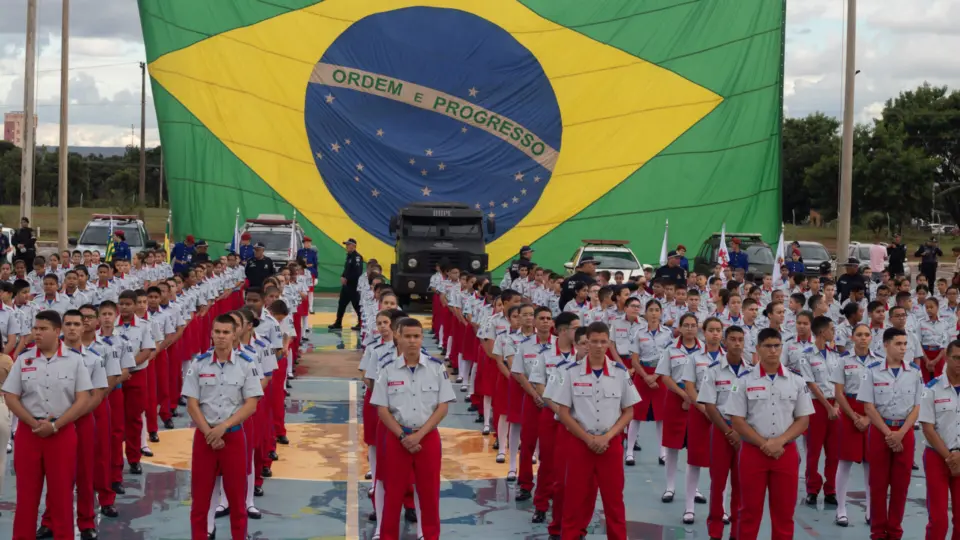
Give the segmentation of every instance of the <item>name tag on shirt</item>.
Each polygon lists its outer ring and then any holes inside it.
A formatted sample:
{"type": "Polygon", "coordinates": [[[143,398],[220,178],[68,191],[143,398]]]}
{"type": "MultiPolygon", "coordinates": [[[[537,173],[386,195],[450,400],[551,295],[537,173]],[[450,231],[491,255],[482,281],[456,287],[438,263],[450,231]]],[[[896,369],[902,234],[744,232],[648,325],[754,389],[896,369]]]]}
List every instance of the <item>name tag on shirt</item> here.
{"type": "Polygon", "coordinates": [[[199,374],[200,379],[201,378],[214,378],[217,376],[214,374],[206,373],[203,373],[199,374]]]}
{"type": "Polygon", "coordinates": [[[890,383],[888,382],[875,382],[874,385],[876,387],[881,387],[890,386],[890,383]]]}
{"type": "Polygon", "coordinates": [[[35,367],[23,367],[21,370],[22,373],[34,372],[38,369],[35,367]]]}
{"type": "Polygon", "coordinates": [[[573,383],[573,386],[576,387],[591,387],[594,385],[591,383],[577,382],[579,383],[573,383]]]}
{"type": "Polygon", "coordinates": [[[404,381],[389,381],[388,384],[388,386],[392,387],[393,386],[402,386],[404,385],[404,381]]]}

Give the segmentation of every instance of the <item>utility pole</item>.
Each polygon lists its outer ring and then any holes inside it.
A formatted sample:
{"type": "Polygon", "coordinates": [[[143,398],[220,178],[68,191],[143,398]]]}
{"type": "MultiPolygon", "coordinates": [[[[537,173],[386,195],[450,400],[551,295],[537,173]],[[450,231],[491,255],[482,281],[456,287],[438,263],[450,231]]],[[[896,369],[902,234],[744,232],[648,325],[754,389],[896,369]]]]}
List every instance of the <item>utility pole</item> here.
{"type": "Polygon", "coordinates": [[[164,169],[163,152],[163,148],[161,144],[160,151],[160,163],[159,176],[160,174],[159,183],[160,185],[158,201],[158,207],[161,208],[163,207],[163,200],[164,178],[164,169]]]}
{"type": "Polygon", "coordinates": [[[856,44],[857,0],[847,0],[847,30],[844,83],[845,87],[843,113],[842,145],[841,156],[840,201],[838,221],[838,234],[837,257],[838,261],[845,262],[850,241],[852,196],[853,151],[856,62],[856,44]]]}
{"type": "Polygon", "coordinates": [[[21,164],[20,212],[22,217],[32,220],[34,157],[36,143],[35,134],[36,129],[34,116],[35,106],[35,98],[37,18],[37,0],[28,0],[24,83],[24,133],[21,164]]]}
{"type": "Polygon", "coordinates": [[[69,152],[68,141],[68,107],[69,101],[68,97],[69,53],[69,0],[62,0],[62,33],[61,56],[61,79],[60,122],[58,199],[58,246],[60,251],[66,250],[68,242],[68,156],[69,152]]]}
{"type": "Polygon", "coordinates": [[[140,158],[139,181],[139,196],[138,201],[141,206],[146,204],[145,184],[146,174],[145,139],[145,86],[146,64],[140,61],[141,76],[142,80],[141,93],[141,119],[140,142],[140,158]]]}

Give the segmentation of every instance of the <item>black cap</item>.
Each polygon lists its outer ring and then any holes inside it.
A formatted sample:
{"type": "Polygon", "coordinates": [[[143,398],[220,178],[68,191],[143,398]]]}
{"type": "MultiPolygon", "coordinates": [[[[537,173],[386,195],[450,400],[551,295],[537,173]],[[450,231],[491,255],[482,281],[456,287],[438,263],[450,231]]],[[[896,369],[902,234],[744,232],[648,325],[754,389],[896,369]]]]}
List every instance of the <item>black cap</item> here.
{"type": "Polygon", "coordinates": [[[592,264],[590,263],[597,265],[598,261],[591,256],[590,256],[585,257],[579,260],[578,267],[587,264],[592,264]]]}
{"type": "Polygon", "coordinates": [[[529,252],[533,252],[536,250],[533,250],[530,246],[526,245],[525,245],[520,248],[520,254],[526,253],[529,252]]]}
{"type": "Polygon", "coordinates": [[[203,247],[207,246],[207,242],[204,240],[200,240],[195,243],[196,248],[197,247],[203,247]]]}
{"type": "Polygon", "coordinates": [[[265,249],[266,245],[262,242],[257,242],[253,244],[254,249],[265,249]]]}
{"type": "Polygon", "coordinates": [[[860,262],[858,259],[851,257],[852,258],[848,258],[846,264],[845,262],[845,266],[859,266],[860,262]]]}
{"type": "Polygon", "coordinates": [[[341,243],[344,245],[351,245],[351,244],[355,246],[357,244],[356,240],[352,238],[349,238],[345,241],[341,243]]]}
{"type": "Polygon", "coordinates": [[[668,254],[668,258],[670,258],[677,257],[678,255],[677,251],[670,251],[668,254]]]}

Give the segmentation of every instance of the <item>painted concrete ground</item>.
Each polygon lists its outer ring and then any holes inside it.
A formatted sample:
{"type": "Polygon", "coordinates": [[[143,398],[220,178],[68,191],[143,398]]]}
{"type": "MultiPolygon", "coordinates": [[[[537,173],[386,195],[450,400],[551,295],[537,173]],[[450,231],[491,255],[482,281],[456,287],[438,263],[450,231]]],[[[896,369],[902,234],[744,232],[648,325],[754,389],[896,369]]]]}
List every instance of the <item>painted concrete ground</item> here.
{"type": "MultiPolygon", "coordinates": [[[[290,445],[279,449],[281,460],[273,465],[274,477],[265,481],[266,497],[255,499],[264,519],[250,522],[250,533],[255,539],[288,540],[340,538],[369,540],[373,533],[373,524],[366,519],[373,507],[366,494],[369,483],[362,479],[368,468],[360,429],[362,389],[354,378],[359,355],[355,352],[357,336],[353,332],[329,333],[325,326],[332,322],[335,306],[330,299],[321,299],[312,320],[314,352],[303,357],[287,408],[290,445]]],[[[441,513],[444,538],[506,538],[547,539],[546,526],[531,524],[532,504],[513,502],[515,486],[504,481],[508,466],[496,464],[492,438],[481,436],[475,418],[462,401],[454,405],[441,427],[444,449],[441,513]]],[[[177,418],[175,431],[160,431],[161,443],[152,445],[156,457],[145,463],[143,476],[125,475],[126,495],[118,497],[119,518],[99,521],[100,538],[111,540],[169,540],[189,538],[189,475],[191,430],[185,418],[177,418]]],[[[697,523],[683,526],[683,469],[678,474],[678,490],[673,504],[662,504],[663,468],[658,466],[653,425],[645,425],[639,438],[644,447],[637,455],[637,466],[626,469],[628,536],[634,539],[706,539],[706,505],[697,505],[697,523]]],[[[796,539],[864,539],[870,534],[864,522],[863,480],[859,469],[853,471],[849,529],[840,529],[833,524],[834,508],[798,506],[796,539]]],[[[914,471],[906,513],[904,539],[922,539],[926,517],[923,471],[914,471]]],[[[10,538],[16,495],[11,460],[7,464],[4,493],[0,497],[0,538],[10,538]]],[[[602,509],[598,503],[588,538],[604,538],[602,509]]],[[[221,538],[228,534],[228,518],[217,520],[221,538]]],[[[415,540],[416,526],[405,525],[405,538],[415,540]]],[[[704,470],[699,487],[706,494],[709,490],[708,476],[704,470]]],[[[765,519],[760,538],[769,536],[769,524],[765,519]]],[[[344,327],[355,323],[348,315],[344,327]]],[[[433,341],[427,348],[437,351],[433,341]]]]}

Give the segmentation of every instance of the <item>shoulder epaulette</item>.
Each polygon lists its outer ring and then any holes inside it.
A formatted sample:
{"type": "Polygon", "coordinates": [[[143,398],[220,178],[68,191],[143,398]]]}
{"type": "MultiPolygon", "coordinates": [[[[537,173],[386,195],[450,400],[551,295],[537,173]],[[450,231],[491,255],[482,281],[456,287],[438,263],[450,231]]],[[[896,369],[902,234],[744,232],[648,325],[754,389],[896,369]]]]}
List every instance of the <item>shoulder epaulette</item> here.
{"type": "MultiPolygon", "coordinates": [[[[381,343],[374,346],[374,349],[378,349],[386,345],[388,345],[388,343],[384,342],[385,343],[381,343]]],[[[424,350],[422,350],[422,352],[427,352],[424,350]]],[[[389,344],[392,345],[392,343],[389,344]]]]}
{"type": "Polygon", "coordinates": [[[432,361],[434,362],[442,365],[443,363],[444,362],[430,355],[428,355],[428,358],[432,361]]]}
{"type": "Polygon", "coordinates": [[[253,358],[252,358],[245,354],[247,353],[240,352],[238,355],[246,361],[248,362],[252,362],[254,361],[253,358]]]}
{"type": "Polygon", "coordinates": [[[103,336],[101,339],[107,344],[112,346],[112,336],[103,336]]]}
{"type": "Polygon", "coordinates": [[[877,361],[867,366],[869,368],[873,368],[881,365],[881,362],[877,361]]]}
{"type": "Polygon", "coordinates": [[[128,341],[129,341],[129,339],[126,335],[122,334],[120,334],[121,339],[128,341]]]}
{"type": "Polygon", "coordinates": [[[914,362],[910,362],[909,366],[910,365],[913,369],[919,370],[921,368],[914,362]]]}
{"type": "Polygon", "coordinates": [[[846,357],[851,355],[850,351],[845,351],[839,354],[841,358],[846,357]]]}
{"type": "Polygon", "coordinates": [[[720,361],[718,360],[716,360],[710,364],[709,367],[710,368],[714,367],[720,364],[720,361]]]}
{"type": "Polygon", "coordinates": [[[202,360],[210,357],[211,355],[211,353],[210,352],[206,352],[201,354],[196,357],[197,360],[202,360]]]}
{"type": "Polygon", "coordinates": [[[578,361],[573,361],[567,368],[567,370],[573,369],[574,367],[578,367],[579,363],[578,361]]]}
{"type": "Polygon", "coordinates": [[[801,375],[800,371],[792,368],[788,368],[788,372],[789,371],[797,375],[801,375]]]}
{"type": "Polygon", "coordinates": [[[559,363],[554,367],[559,368],[567,364],[568,362],[568,360],[563,360],[559,363]]]}
{"type": "Polygon", "coordinates": [[[521,342],[520,340],[520,344],[523,344],[529,341],[533,338],[533,335],[525,337],[521,342]]]}
{"type": "Polygon", "coordinates": [[[751,369],[745,369],[747,370],[743,370],[738,374],[738,378],[742,378],[744,377],[751,372],[751,369]]]}
{"type": "Polygon", "coordinates": [[[250,345],[245,343],[244,348],[250,351],[255,353],[257,351],[250,345]]]}
{"type": "Polygon", "coordinates": [[[79,350],[75,348],[69,348],[69,350],[75,353],[80,354],[82,355],[83,353],[79,350]]]}
{"type": "Polygon", "coordinates": [[[934,388],[939,381],[939,378],[933,378],[924,386],[927,388],[934,388]]]}
{"type": "Polygon", "coordinates": [[[618,362],[614,362],[614,365],[615,367],[624,371],[627,371],[627,368],[622,364],[618,362]]]}
{"type": "Polygon", "coordinates": [[[394,360],[393,355],[391,354],[386,354],[378,359],[378,360],[380,367],[384,367],[385,366],[394,360]]]}
{"type": "Polygon", "coordinates": [[[266,347],[267,346],[266,343],[258,339],[255,339],[254,342],[258,345],[262,347],[266,347]]]}
{"type": "Polygon", "coordinates": [[[102,356],[95,348],[91,346],[86,349],[91,352],[95,355],[98,356],[102,356]]]}

